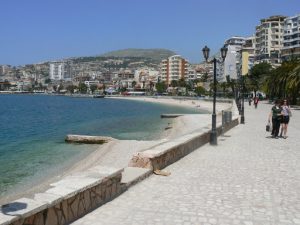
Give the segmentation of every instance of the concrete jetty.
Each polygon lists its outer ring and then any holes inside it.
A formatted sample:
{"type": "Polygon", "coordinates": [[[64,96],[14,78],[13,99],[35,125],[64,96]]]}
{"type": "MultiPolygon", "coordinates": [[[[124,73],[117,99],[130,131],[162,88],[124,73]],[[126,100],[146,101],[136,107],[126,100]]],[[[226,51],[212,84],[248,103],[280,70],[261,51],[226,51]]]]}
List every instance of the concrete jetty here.
{"type": "Polygon", "coordinates": [[[69,143],[74,143],[91,144],[103,144],[108,142],[114,139],[110,137],[100,136],[96,136],[78,135],[74,135],[70,134],[65,137],[65,141],[69,143]]]}
{"type": "Polygon", "coordinates": [[[246,124],[237,126],[218,138],[218,146],[212,146],[207,144],[199,148],[175,163],[164,169],[171,172],[171,176],[161,176],[153,175],[134,186],[117,198],[97,209],[73,223],[77,225],[90,224],[206,224],[239,224],[250,225],[261,224],[265,225],[278,224],[300,224],[300,153],[299,149],[300,141],[300,111],[294,110],[290,122],[287,139],[272,139],[265,129],[269,112],[271,108],[270,104],[260,103],[257,109],[252,106],[245,105],[245,120],[246,124]]]}
{"type": "Polygon", "coordinates": [[[161,114],[161,118],[174,118],[184,115],[182,114],[161,114]]]}

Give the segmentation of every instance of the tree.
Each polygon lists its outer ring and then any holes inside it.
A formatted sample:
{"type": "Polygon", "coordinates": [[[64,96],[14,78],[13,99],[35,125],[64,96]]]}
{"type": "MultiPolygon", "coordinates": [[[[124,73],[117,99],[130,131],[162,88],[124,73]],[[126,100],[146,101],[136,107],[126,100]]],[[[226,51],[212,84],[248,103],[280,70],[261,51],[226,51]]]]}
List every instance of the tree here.
{"type": "Polygon", "coordinates": [[[91,90],[93,94],[96,89],[97,89],[97,85],[94,84],[90,86],[90,90],[91,90]]]}
{"type": "Polygon", "coordinates": [[[276,98],[288,98],[292,99],[292,102],[296,103],[297,94],[299,94],[299,87],[297,81],[297,68],[298,67],[300,63],[295,60],[293,60],[289,61],[283,62],[281,66],[273,70],[266,76],[264,78],[262,88],[263,86],[263,90],[271,99],[276,98]]]}
{"type": "Polygon", "coordinates": [[[176,80],[172,80],[170,84],[172,87],[178,87],[178,81],[176,80]]]}
{"type": "Polygon", "coordinates": [[[261,87],[263,77],[268,76],[272,70],[272,66],[268,63],[267,62],[263,62],[255,65],[251,68],[250,73],[247,78],[249,79],[248,85],[247,89],[253,90],[256,97],[256,93],[261,87]]]}
{"type": "Polygon", "coordinates": [[[156,84],[156,89],[158,93],[162,93],[166,91],[167,87],[166,83],[164,82],[159,82],[157,83],[156,84]]]}
{"type": "Polygon", "coordinates": [[[224,97],[228,86],[228,83],[226,82],[222,82],[218,83],[218,85],[222,90],[224,97]]]}
{"type": "Polygon", "coordinates": [[[179,87],[186,87],[187,84],[186,83],[184,79],[182,78],[180,79],[179,79],[177,83],[179,87]]]}
{"type": "Polygon", "coordinates": [[[132,81],[132,86],[134,90],[137,83],[136,81],[132,81]]]}
{"type": "Polygon", "coordinates": [[[45,79],[45,82],[46,84],[51,83],[51,79],[50,78],[46,78],[48,79],[45,79]]]}
{"type": "Polygon", "coordinates": [[[195,91],[198,96],[205,95],[206,91],[204,87],[200,86],[199,86],[195,88],[195,91]]]}
{"type": "Polygon", "coordinates": [[[295,66],[291,72],[288,75],[286,83],[287,93],[288,97],[291,99],[291,103],[293,104],[297,104],[300,103],[296,101],[300,99],[296,99],[300,97],[300,61],[295,62],[295,66]]]}
{"type": "Polygon", "coordinates": [[[83,94],[86,94],[87,93],[87,89],[88,89],[87,85],[83,83],[79,83],[79,87],[77,88],[79,88],[79,92],[83,94]]]}
{"type": "Polygon", "coordinates": [[[74,90],[78,87],[74,85],[70,85],[65,89],[72,94],[74,93],[74,90]]]}

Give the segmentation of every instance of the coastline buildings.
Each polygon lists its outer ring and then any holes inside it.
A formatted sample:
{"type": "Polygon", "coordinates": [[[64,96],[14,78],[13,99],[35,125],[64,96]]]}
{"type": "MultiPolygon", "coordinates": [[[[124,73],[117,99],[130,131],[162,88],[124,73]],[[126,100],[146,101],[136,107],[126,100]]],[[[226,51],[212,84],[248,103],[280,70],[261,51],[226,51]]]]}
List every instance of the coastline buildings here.
{"type": "Polygon", "coordinates": [[[172,80],[176,80],[177,81],[181,79],[185,79],[184,80],[188,78],[188,70],[189,64],[187,60],[183,58],[179,55],[174,55],[168,58],[169,59],[162,60],[161,65],[161,80],[166,82],[167,85],[170,85],[172,80]]]}
{"type": "Polygon", "coordinates": [[[295,57],[299,57],[300,55],[300,14],[298,14],[298,15],[286,18],[284,21],[283,45],[282,52],[281,51],[282,59],[285,60],[295,57]]]}
{"type": "Polygon", "coordinates": [[[286,16],[276,15],[268,18],[260,19],[260,25],[256,26],[255,39],[255,59],[256,63],[267,62],[274,66],[279,66],[281,62],[281,52],[283,45],[284,21],[286,16]]]}

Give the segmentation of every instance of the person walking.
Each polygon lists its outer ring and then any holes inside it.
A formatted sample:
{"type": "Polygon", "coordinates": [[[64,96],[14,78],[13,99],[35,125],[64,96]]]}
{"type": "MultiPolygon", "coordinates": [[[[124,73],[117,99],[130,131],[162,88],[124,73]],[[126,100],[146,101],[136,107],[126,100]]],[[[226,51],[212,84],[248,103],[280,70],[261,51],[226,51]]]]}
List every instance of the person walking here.
{"type": "Polygon", "coordinates": [[[254,99],[254,105],[256,109],[258,104],[259,99],[260,98],[256,97],[254,99]]]}
{"type": "Polygon", "coordinates": [[[291,112],[289,105],[287,100],[286,99],[284,100],[283,101],[281,108],[282,106],[282,115],[281,128],[280,137],[282,137],[286,139],[287,137],[287,131],[289,120],[290,120],[291,112]]]}
{"type": "Polygon", "coordinates": [[[248,98],[249,106],[251,106],[252,98],[250,97],[248,98]]]}
{"type": "Polygon", "coordinates": [[[272,130],[271,134],[273,138],[278,138],[278,137],[280,126],[282,114],[282,107],[280,105],[280,101],[276,99],[275,104],[271,109],[271,113],[270,111],[268,122],[270,123],[270,122],[272,118],[272,130]]]}

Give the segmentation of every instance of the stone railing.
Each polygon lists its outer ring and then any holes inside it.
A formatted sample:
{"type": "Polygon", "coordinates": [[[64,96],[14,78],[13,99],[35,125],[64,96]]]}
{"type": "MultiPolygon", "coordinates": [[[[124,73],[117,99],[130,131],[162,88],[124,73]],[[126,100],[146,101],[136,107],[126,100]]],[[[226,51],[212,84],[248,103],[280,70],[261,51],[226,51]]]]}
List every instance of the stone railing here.
{"type": "Polygon", "coordinates": [[[75,220],[116,197],[126,189],[125,185],[120,183],[123,169],[120,170],[106,167],[96,167],[86,172],[73,176],[67,177],[54,184],[51,184],[52,187],[45,192],[36,194],[33,199],[26,198],[22,198],[1,207],[0,224],[7,225],[5,224],[19,225],[23,224],[30,225],[60,225],[67,224],[75,220]]]}
{"type": "MultiPolygon", "coordinates": [[[[151,170],[163,169],[165,167],[177,161],[181,158],[185,156],[196,149],[209,142],[210,138],[210,129],[204,128],[202,132],[185,135],[175,140],[167,142],[163,144],[142,152],[137,152],[132,158],[128,166],[134,167],[147,168],[151,170]]],[[[219,123],[217,127],[217,134],[220,135],[224,133],[235,126],[239,124],[238,117],[234,116],[232,120],[228,122],[223,124],[219,123]]]]}

